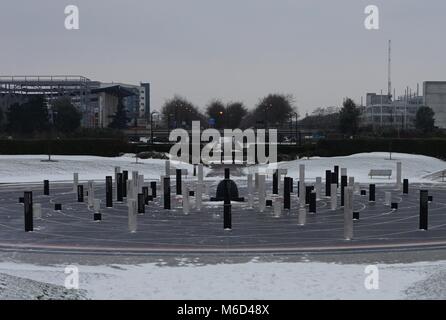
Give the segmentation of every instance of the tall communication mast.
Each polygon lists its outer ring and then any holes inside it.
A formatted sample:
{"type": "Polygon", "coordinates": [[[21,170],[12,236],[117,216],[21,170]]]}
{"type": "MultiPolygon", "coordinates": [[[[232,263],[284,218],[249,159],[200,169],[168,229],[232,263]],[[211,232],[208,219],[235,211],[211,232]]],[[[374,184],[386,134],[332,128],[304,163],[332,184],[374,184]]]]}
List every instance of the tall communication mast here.
{"type": "Polygon", "coordinates": [[[390,100],[392,97],[392,89],[391,72],[391,40],[389,40],[388,51],[388,96],[390,100]]]}

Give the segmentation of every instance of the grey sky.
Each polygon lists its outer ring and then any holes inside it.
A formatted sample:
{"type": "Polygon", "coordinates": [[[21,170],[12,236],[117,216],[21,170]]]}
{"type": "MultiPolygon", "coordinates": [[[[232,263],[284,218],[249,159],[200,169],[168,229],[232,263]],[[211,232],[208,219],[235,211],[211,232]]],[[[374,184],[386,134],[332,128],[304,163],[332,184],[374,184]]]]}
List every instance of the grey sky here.
{"type": "Polygon", "coordinates": [[[202,108],[211,98],[220,98],[225,101],[242,100],[251,108],[263,96],[272,92],[289,93],[294,95],[301,114],[320,106],[339,105],[345,95],[357,100],[368,91],[387,90],[387,40],[393,40],[393,81],[398,93],[407,85],[414,87],[425,80],[446,80],[446,42],[443,34],[446,29],[446,2],[438,0],[366,0],[176,0],[65,0],[2,0],[0,6],[0,74],[80,74],[96,80],[136,83],[146,81],[152,82],[152,104],[156,109],[169,97],[180,93],[202,108]],[[363,24],[365,18],[364,9],[369,4],[379,5],[381,15],[381,29],[377,31],[366,31],[363,24]],[[80,31],[67,31],[64,27],[64,7],[70,4],[78,5],[80,12],[80,31]]]}

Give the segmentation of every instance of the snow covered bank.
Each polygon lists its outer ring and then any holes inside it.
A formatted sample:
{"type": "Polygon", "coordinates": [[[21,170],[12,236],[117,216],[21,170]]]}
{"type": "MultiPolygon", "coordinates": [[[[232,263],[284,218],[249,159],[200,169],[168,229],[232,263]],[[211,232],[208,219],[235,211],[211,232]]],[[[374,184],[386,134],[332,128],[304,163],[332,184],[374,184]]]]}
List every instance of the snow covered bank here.
{"type": "MultiPolygon", "coordinates": [[[[367,290],[364,284],[367,276],[365,269],[366,265],[343,265],[330,263],[308,262],[291,263],[271,262],[258,262],[254,260],[247,263],[204,265],[199,266],[187,263],[177,266],[166,266],[163,262],[137,265],[85,266],[79,266],[79,289],[86,290],[88,298],[99,299],[404,299],[408,297],[408,290],[444,270],[446,262],[428,262],[408,264],[378,265],[379,273],[379,290],[367,290]]],[[[65,282],[64,266],[38,266],[5,262],[0,264],[0,273],[6,274],[60,286],[65,282]]],[[[410,292],[410,298],[425,297],[436,298],[428,292],[445,293],[435,286],[429,286],[415,294],[413,288],[410,292]]],[[[26,285],[21,290],[27,290],[26,285]]]]}
{"type": "Polygon", "coordinates": [[[306,178],[309,180],[315,180],[317,176],[325,179],[325,170],[333,170],[334,165],[339,165],[340,168],[348,168],[348,176],[354,176],[356,182],[367,183],[395,183],[397,162],[402,162],[403,170],[403,178],[408,178],[410,182],[431,183],[434,181],[428,176],[441,170],[446,170],[446,162],[435,158],[420,155],[416,155],[395,153],[392,154],[392,160],[389,159],[389,153],[385,152],[377,152],[373,153],[365,153],[342,157],[337,157],[325,158],[317,157],[286,162],[282,162],[278,164],[278,168],[288,169],[288,175],[297,178],[299,177],[299,164],[305,164],[306,168],[306,178]],[[374,177],[372,180],[368,175],[371,169],[391,169],[393,174],[390,180],[385,177],[374,177]]]}

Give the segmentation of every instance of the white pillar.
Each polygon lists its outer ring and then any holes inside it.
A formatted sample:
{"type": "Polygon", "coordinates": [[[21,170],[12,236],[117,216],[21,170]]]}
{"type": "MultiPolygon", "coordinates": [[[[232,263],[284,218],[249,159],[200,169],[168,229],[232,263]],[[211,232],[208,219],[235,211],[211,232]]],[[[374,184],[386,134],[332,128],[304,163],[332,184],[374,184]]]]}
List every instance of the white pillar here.
{"type": "Polygon", "coordinates": [[[305,165],[301,164],[300,166],[299,164],[299,199],[300,207],[305,207],[306,188],[305,181],[305,165]]]}
{"type": "Polygon", "coordinates": [[[136,186],[137,188],[138,184],[139,175],[138,171],[132,171],[132,179],[134,186],[136,186]]]}
{"type": "Polygon", "coordinates": [[[183,213],[186,215],[188,215],[190,211],[189,196],[189,189],[186,183],[182,182],[182,201],[183,213]]]}
{"type": "Polygon", "coordinates": [[[344,239],[347,240],[352,240],[353,238],[353,188],[351,187],[346,187],[345,189],[344,200],[344,239]]]}
{"type": "Polygon", "coordinates": [[[354,186],[354,192],[355,194],[359,194],[360,192],[360,185],[359,183],[355,183],[354,186]]]}
{"type": "Polygon", "coordinates": [[[253,190],[253,176],[252,174],[248,174],[247,177],[248,181],[247,182],[247,188],[248,200],[248,204],[249,208],[253,208],[253,201],[254,203],[253,195],[254,191],[253,190]]]}
{"type": "Polygon", "coordinates": [[[127,180],[127,199],[128,201],[133,200],[135,199],[134,194],[134,184],[132,180],[127,180]]]}
{"type": "Polygon", "coordinates": [[[353,177],[349,177],[348,182],[348,186],[354,187],[355,185],[355,178],[353,177]]]}
{"type": "Polygon", "coordinates": [[[88,207],[91,208],[93,207],[94,203],[95,192],[94,181],[90,180],[89,182],[88,180],[88,207]]]}
{"type": "Polygon", "coordinates": [[[306,223],[306,209],[307,208],[303,207],[299,209],[298,222],[299,225],[304,226],[306,223]]]}
{"type": "Polygon", "coordinates": [[[142,193],[142,189],[144,185],[144,175],[139,175],[138,178],[138,193],[142,193]]]}
{"type": "Polygon", "coordinates": [[[398,188],[401,188],[402,186],[402,162],[397,162],[397,168],[396,183],[398,188]]]}
{"type": "Polygon", "coordinates": [[[100,209],[101,201],[100,199],[94,199],[93,206],[94,209],[94,213],[100,213],[100,209]]]}
{"type": "Polygon", "coordinates": [[[392,196],[391,192],[385,192],[385,205],[387,206],[391,206],[391,200],[392,196]]]}
{"type": "Polygon", "coordinates": [[[132,200],[134,199],[128,201],[128,223],[129,231],[133,233],[137,231],[137,204],[136,200],[132,200]]]}
{"type": "Polygon", "coordinates": [[[121,173],[121,168],[119,167],[115,167],[115,178],[114,176],[115,184],[115,188],[113,188],[113,198],[116,199],[117,197],[118,181],[118,173],[121,173]]]}
{"type": "Polygon", "coordinates": [[[202,201],[203,185],[202,183],[198,183],[196,187],[195,200],[196,209],[199,211],[201,211],[202,205],[202,201]]]}
{"type": "Polygon", "coordinates": [[[335,183],[333,184],[331,184],[331,210],[334,211],[337,209],[337,184],[335,183]]]}
{"type": "Polygon", "coordinates": [[[160,188],[160,195],[162,199],[164,195],[164,177],[166,176],[160,176],[160,184],[159,182],[160,188]]]}
{"type": "Polygon", "coordinates": [[[254,177],[255,178],[254,183],[255,191],[258,191],[259,187],[259,173],[257,172],[255,172],[254,177]]]}
{"type": "Polygon", "coordinates": [[[266,206],[265,199],[265,182],[266,176],[264,175],[260,175],[258,176],[259,188],[259,196],[258,194],[259,202],[259,212],[262,213],[265,211],[265,204],[266,206]]]}
{"type": "Polygon", "coordinates": [[[77,173],[73,173],[73,192],[77,193],[77,190],[79,182],[79,174],[77,173]]]}
{"type": "Polygon", "coordinates": [[[315,188],[316,194],[316,200],[320,200],[321,198],[322,183],[322,179],[321,177],[317,177],[316,180],[315,188]]]}
{"type": "Polygon", "coordinates": [[[273,204],[274,212],[274,216],[278,218],[279,217],[281,216],[282,212],[283,202],[283,198],[281,197],[277,197],[274,202],[273,204]]]}
{"type": "Polygon", "coordinates": [[[39,203],[34,203],[33,206],[33,215],[34,219],[41,219],[42,217],[42,205],[39,203]]]}
{"type": "Polygon", "coordinates": [[[203,164],[198,164],[198,183],[202,184],[204,180],[203,168],[203,164]]]}
{"type": "Polygon", "coordinates": [[[347,168],[341,168],[341,176],[347,176],[347,168]]]}

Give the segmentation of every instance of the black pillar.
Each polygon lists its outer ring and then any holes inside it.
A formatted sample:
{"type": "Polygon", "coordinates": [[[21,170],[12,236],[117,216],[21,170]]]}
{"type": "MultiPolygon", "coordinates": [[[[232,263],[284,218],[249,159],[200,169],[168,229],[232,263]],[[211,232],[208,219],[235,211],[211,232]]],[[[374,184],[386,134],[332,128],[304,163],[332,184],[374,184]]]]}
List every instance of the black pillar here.
{"type": "Polygon", "coordinates": [[[127,187],[128,175],[128,171],[124,170],[123,173],[123,197],[127,197],[127,187]]]}
{"type": "Polygon", "coordinates": [[[230,169],[229,168],[225,168],[225,172],[224,170],[225,174],[225,179],[230,179],[230,169]]]}
{"type": "Polygon", "coordinates": [[[149,188],[147,187],[143,187],[142,190],[142,192],[144,196],[144,201],[145,205],[148,205],[149,203],[149,188]]]}
{"type": "Polygon", "coordinates": [[[123,175],[122,173],[118,173],[117,176],[117,201],[119,202],[123,202],[123,184],[124,182],[123,175]]]}
{"type": "Polygon", "coordinates": [[[273,177],[273,194],[277,195],[278,193],[278,170],[274,170],[273,177]]]}
{"type": "Polygon", "coordinates": [[[177,195],[181,195],[182,193],[182,173],[181,169],[177,169],[176,172],[176,193],[177,195]]]}
{"type": "Polygon", "coordinates": [[[24,195],[24,214],[25,232],[28,232],[33,231],[33,197],[32,192],[25,192],[24,195]]]}
{"type": "Polygon", "coordinates": [[[109,208],[113,207],[113,203],[112,194],[113,194],[112,187],[113,185],[112,178],[111,176],[107,176],[106,179],[106,207],[109,208]]]}
{"type": "Polygon", "coordinates": [[[311,193],[314,189],[314,186],[306,186],[305,202],[307,206],[308,205],[310,204],[310,199],[311,193]]]}
{"type": "Polygon", "coordinates": [[[152,193],[152,197],[155,199],[157,196],[157,185],[156,181],[152,181],[151,183],[150,181],[150,185],[152,193]]]}
{"type": "Polygon", "coordinates": [[[370,184],[369,189],[369,201],[371,202],[375,202],[376,198],[375,199],[375,194],[376,188],[375,184],[370,184]]]}
{"type": "Polygon", "coordinates": [[[403,182],[403,194],[408,194],[409,192],[409,181],[408,179],[404,179],[403,182]]]}
{"type": "Polygon", "coordinates": [[[78,202],[84,202],[84,190],[83,185],[78,185],[77,191],[78,195],[78,202]]]}
{"type": "Polygon", "coordinates": [[[231,230],[232,228],[232,219],[231,208],[231,204],[224,204],[224,229],[227,230],[231,230]]]}
{"type": "Polygon", "coordinates": [[[43,194],[46,196],[49,196],[50,194],[49,184],[49,180],[44,180],[44,190],[43,194]]]}
{"type": "Polygon", "coordinates": [[[56,202],[55,207],[55,211],[62,211],[62,204],[57,204],[56,202]]]}
{"type": "Polygon", "coordinates": [[[290,186],[290,193],[294,193],[294,179],[290,177],[289,180],[290,178],[289,182],[290,186]]]}
{"type": "Polygon", "coordinates": [[[164,196],[164,209],[170,210],[171,208],[171,194],[170,177],[164,177],[164,182],[163,180],[164,186],[163,194],[164,196]]]}
{"type": "Polygon", "coordinates": [[[285,177],[284,180],[284,209],[291,209],[291,202],[290,196],[292,181],[291,183],[291,178],[287,177],[285,177]]]}
{"type": "Polygon", "coordinates": [[[325,193],[327,197],[329,197],[331,196],[331,192],[332,174],[330,170],[326,170],[325,188],[325,193]]]}
{"type": "Polygon", "coordinates": [[[335,181],[332,182],[337,184],[337,187],[339,187],[339,166],[335,166],[334,169],[335,177],[335,181]]]}
{"type": "Polygon", "coordinates": [[[428,191],[426,190],[421,190],[420,193],[420,215],[419,228],[422,230],[428,230],[428,191]]]}
{"type": "Polygon", "coordinates": [[[309,212],[312,213],[316,213],[316,194],[313,190],[310,194],[310,201],[309,212]]]}
{"type": "Polygon", "coordinates": [[[347,187],[347,176],[342,176],[341,179],[341,207],[345,206],[344,205],[344,199],[345,191],[345,187],[347,187]]]}
{"type": "Polygon", "coordinates": [[[138,214],[144,214],[145,212],[145,195],[143,194],[138,194],[137,198],[138,202],[138,214]]]}

